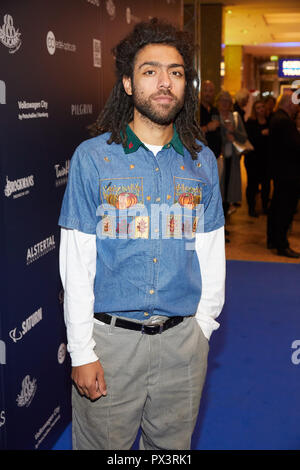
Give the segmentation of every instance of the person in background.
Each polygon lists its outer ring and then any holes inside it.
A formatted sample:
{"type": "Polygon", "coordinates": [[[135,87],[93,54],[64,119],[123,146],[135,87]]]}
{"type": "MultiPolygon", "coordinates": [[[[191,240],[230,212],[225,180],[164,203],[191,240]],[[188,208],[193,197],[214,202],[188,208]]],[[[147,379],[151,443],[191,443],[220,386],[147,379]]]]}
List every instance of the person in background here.
{"type": "Polygon", "coordinates": [[[217,97],[216,103],[220,114],[220,118],[222,142],[222,153],[224,157],[224,169],[220,183],[223,200],[223,205],[225,220],[228,215],[229,209],[231,204],[238,203],[242,200],[241,183],[240,157],[233,144],[235,140],[240,143],[245,143],[247,136],[241,116],[236,111],[234,115],[232,110],[233,106],[232,98],[229,92],[225,91],[221,91],[217,97]]]}
{"type": "Polygon", "coordinates": [[[269,211],[267,225],[267,247],[270,249],[276,249],[279,256],[283,256],[291,258],[300,258],[300,254],[292,249],[289,244],[288,237],[288,231],[292,223],[297,206],[300,190],[300,135],[297,129],[295,121],[295,116],[299,106],[293,103],[293,91],[285,91],[278,99],[277,104],[277,109],[271,119],[269,129],[270,169],[274,184],[274,188],[273,195],[269,211]]]}
{"type": "Polygon", "coordinates": [[[246,121],[245,126],[248,137],[254,148],[254,150],[246,154],[244,158],[244,162],[247,173],[247,179],[246,196],[249,216],[254,217],[258,217],[258,213],[256,210],[256,197],[259,188],[259,184],[261,184],[261,195],[263,211],[267,215],[269,201],[270,189],[270,178],[268,172],[268,155],[269,123],[266,114],[266,109],[263,100],[257,100],[253,105],[251,118],[246,121]]]}
{"type": "Polygon", "coordinates": [[[271,118],[274,112],[274,109],[276,104],[276,100],[274,96],[270,95],[268,95],[264,100],[265,105],[266,109],[266,116],[269,120],[271,118]]]}
{"type": "Polygon", "coordinates": [[[243,88],[242,89],[238,91],[235,95],[235,101],[233,106],[233,110],[238,112],[240,115],[242,119],[243,123],[245,123],[248,115],[247,110],[248,112],[248,108],[247,106],[249,102],[250,98],[250,93],[247,89],[243,88]]]}
{"type": "Polygon", "coordinates": [[[300,132],[300,108],[299,108],[296,113],[295,120],[296,126],[298,131],[300,132]]]}
{"type": "Polygon", "coordinates": [[[222,142],[220,126],[220,118],[218,109],[214,106],[215,92],[215,88],[214,84],[209,79],[203,82],[201,87],[200,110],[200,126],[203,133],[206,139],[208,146],[214,153],[217,159],[221,155],[222,142]]]}

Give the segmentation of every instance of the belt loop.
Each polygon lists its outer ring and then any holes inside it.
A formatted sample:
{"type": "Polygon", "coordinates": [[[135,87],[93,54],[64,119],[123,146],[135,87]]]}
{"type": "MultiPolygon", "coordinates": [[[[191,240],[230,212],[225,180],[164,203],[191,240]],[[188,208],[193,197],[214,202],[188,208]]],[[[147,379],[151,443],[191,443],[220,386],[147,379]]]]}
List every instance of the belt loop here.
{"type": "Polygon", "coordinates": [[[109,326],[109,330],[108,334],[110,335],[114,334],[114,330],[116,321],[116,317],[114,316],[111,317],[111,322],[109,326]]]}

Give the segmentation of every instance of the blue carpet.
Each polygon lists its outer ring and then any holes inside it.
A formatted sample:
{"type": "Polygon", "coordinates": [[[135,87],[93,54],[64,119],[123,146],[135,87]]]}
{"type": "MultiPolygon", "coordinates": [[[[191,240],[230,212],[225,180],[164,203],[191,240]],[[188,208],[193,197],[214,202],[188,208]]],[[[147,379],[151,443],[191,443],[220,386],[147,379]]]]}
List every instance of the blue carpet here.
{"type": "MultiPolygon", "coordinates": [[[[218,331],[214,332],[210,342],[210,349],[208,373],[200,408],[199,415],[192,441],[192,449],[215,450],[300,450],[300,364],[293,363],[292,354],[296,352],[292,347],[293,342],[300,339],[300,264],[294,264],[227,261],[226,302],[222,313],[219,318],[221,325],[218,331]]],[[[56,444],[55,450],[71,448],[71,431],[69,426],[56,444]]],[[[133,448],[137,449],[137,440],[133,448]]]]}

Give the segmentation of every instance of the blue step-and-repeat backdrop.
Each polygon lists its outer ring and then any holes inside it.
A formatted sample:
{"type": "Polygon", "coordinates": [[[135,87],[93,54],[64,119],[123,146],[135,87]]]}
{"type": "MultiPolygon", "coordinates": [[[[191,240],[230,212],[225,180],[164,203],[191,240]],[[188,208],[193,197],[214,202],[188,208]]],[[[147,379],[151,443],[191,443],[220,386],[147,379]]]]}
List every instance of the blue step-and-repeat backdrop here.
{"type": "Polygon", "coordinates": [[[137,22],[155,16],[166,19],[178,25],[182,22],[182,0],[57,0],[1,0],[0,5],[0,259],[0,449],[50,449],[71,420],[70,391],[70,362],[66,349],[66,339],[63,318],[63,293],[58,270],[59,236],[58,217],[68,175],[70,159],[77,145],[89,136],[87,126],[95,120],[110,92],[114,79],[113,59],[110,50],[137,22]]]}

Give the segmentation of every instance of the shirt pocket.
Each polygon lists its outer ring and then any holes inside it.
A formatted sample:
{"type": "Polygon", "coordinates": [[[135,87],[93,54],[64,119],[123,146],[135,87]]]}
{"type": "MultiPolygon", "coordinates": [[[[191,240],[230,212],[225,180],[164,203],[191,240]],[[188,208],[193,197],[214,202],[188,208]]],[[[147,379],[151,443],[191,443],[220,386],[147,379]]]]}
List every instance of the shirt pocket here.
{"type": "Polygon", "coordinates": [[[117,238],[135,238],[139,236],[147,238],[148,231],[147,218],[143,215],[144,207],[144,200],[143,177],[132,177],[118,178],[115,177],[111,178],[100,179],[100,188],[101,214],[102,218],[101,223],[101,233],[102,237],[117,238]],[[136,218],[134,215],[136,211],[136,218]]]}
{"type": "MultiPolygon", "coordinates": [[[[185,238],[193,238],[197,231],[201,231],[201,226],[204,225],[204,217],[205,205],[211,194],[211,186],[204,178],[193,178],[174,176],[174,205],[178,207],[179,211],[177,218],[177,230],[180,223],[181,227],[182,235],[185,238]]],[[[176,229],[171,225],[176,226],[176,220],[170,219],[171,228],[176,229]]]]}

